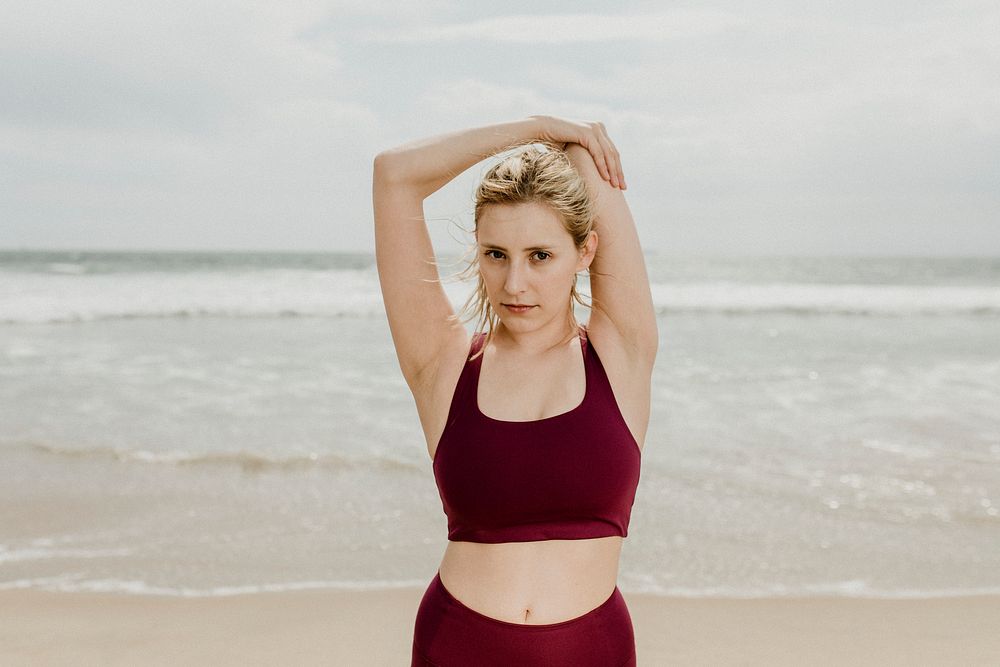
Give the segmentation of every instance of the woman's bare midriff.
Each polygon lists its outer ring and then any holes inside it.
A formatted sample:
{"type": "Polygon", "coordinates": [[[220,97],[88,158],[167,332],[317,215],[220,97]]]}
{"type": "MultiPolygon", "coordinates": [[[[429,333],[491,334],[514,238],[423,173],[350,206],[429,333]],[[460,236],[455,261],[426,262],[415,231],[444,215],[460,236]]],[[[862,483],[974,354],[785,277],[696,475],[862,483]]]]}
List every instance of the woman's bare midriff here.
{"type": "Polygon", "coordinates": [[[538,624],[556,623],[579,617],[598,607],[610,597],[617,583],[619,561],[623,538],[619,536],[588,539],[554,540],[492,544],[449,541],[439,569],[442,584],[452,595],[466,606],[486,616],[511,623],[538,624]]]}

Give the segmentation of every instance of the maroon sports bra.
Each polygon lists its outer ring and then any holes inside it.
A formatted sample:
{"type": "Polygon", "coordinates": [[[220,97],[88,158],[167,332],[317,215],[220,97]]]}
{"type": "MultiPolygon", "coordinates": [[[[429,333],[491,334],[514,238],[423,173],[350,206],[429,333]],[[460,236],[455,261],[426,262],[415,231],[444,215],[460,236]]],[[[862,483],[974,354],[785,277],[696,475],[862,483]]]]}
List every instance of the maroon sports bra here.
{"type": "MultiPolygon", "coordinates": [[[[492,543],[626,536],[640,474],[641,453],[621,413],[602,364],[594,348],[588,342],[584,326],[579,327],[586,374],[586,391],[582,403],[568,412],[535,421],[506,421],[489,418],[478,409],[477,393],[482,357],[466,362],[454,391],[446,425],[436,450],[432,468],[448,522],[448,541],[492,543]]],[[[469,356],[478,352],[486,334],[475,335],[469,356]]]]}

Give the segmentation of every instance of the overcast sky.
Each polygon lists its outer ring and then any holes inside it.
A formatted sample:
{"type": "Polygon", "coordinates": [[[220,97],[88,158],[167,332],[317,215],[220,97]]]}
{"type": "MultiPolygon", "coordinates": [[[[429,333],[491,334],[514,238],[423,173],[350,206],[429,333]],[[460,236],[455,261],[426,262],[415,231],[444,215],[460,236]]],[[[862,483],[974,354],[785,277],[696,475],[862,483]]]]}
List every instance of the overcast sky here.
{"type": "MultiPolygon", "coordinates": [[[[1000,3],[934,1],[661,3],[525,2],[117,2],[6,2],[0,37],[0,248],[372,251],[371,160],[378,151],[423,136],[540,113],[603,121],[622,154],[630,204],[645,249],[662,254],[1000,255],[1000,3]]],[[[425,209],[438,252],[459,252],[466,239],[457,226],[471,227],[471,192],[486,163],[480,163],[427,200],[425,209]]]]}

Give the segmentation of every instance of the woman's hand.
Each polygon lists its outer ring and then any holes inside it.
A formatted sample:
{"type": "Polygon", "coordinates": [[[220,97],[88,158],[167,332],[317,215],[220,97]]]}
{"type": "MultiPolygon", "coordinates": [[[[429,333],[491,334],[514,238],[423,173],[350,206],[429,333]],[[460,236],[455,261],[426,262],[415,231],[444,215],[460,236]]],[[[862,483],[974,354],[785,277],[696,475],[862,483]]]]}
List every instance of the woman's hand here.
{"type": "Polygon", "coordinates": [[[534,115],[529,117],[539,121],[541,127],[540,138],[564,148],[569,143],[578,143],[590,152],[602,177],[614,186],[623,190],[627,188],[621,166],[620,154],[609,137],[602,122],[577,121],[542,115],[534,115]]]}

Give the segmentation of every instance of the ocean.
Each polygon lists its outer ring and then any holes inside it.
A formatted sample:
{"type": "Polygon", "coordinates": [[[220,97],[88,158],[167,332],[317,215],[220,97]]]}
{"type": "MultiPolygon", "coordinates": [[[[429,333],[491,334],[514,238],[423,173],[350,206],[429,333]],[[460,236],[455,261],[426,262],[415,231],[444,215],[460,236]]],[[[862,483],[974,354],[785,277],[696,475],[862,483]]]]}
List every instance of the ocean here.
{"type": "MultiPolygon", "coordinates": [[[[0,588],[208,596],[274,590],[427,586],[446,547],[446,524],[415,406],[397,365],[372,254],[0,251],[0,588]]],[[[619,582],[622,591],[705,597],[813,596],[912,597],[1000,592],[1000,258],[695,258],[647,255],[661,341],[652,383],[652,410],[630,529],[623,548],[619,582]]],[[[456,309],[464,302],[472,283],[445,285],[456,309]]]]}

